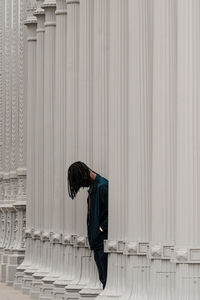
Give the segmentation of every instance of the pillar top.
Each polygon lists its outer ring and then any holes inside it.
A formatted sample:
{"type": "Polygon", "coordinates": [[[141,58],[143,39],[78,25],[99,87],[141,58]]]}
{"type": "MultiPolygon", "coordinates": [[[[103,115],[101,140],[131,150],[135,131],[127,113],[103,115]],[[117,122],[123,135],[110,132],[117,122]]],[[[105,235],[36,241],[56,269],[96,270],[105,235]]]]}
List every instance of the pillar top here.
{"type": "Polygon", "coordinates": [[[40,8],[37,8],[35,12],[32,14],[37,17],[37,16],[42,15],[46,14],[45,13],[43,8],[39,7],[40,8]]]}
{"type": "Polygon", "coordinates": [[[33,15],[36,9],[36,2],[33,0],[29,0],[27,6],[27,17],[25,21],[24,20],[24,25],[28,25],[26,26],[30,25],[38,23],[37,22],[37,20],[35,16],[33,15]]]}
{"type": "Polygon", "coordinates": [[[30,25],[37,24],[37,20],[36,17],[32,16],[33,17],[29,17],[24,21],[24,25],[29,26],[30,25]]]}
{"type": "Polygon", "coordinates": [[[54,0],[45,0],[41,6],[43,8],[52,7],[56,7],[56,1],[54,0]]]}
{"type": "Polygon", "coordinates": [[[69,4],[79,4],[80,2],[80,0],[66,0],[66,3],[69,4]]]}

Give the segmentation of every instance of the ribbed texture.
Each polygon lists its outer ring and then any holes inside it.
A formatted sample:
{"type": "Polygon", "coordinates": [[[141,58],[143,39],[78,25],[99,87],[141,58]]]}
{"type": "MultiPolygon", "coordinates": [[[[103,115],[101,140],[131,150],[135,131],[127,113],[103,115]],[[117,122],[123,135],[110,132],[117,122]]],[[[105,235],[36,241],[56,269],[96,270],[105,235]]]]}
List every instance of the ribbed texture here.
{"type": "MultiPolygon", "coordinates": [[[[56,29],[54,25],[45,27],[45,39],[44,68],[44,207],[45,205],[44,214],[44,229],[49,232],[53,229],[52,226],[53,225],[51,221],[53,217],[53,209],[54,183],[54,166],[53,168],[54,144],[53,138],[54,136],[54,112],[55,90],[55,31],[56,29]]],[[[45,26],[47,22],[52,22],[51,24],[55,23],[55,7],[46,7],[45,10],[45,26]]]]}
{"type": "MultiPolygon", "coordinates": [[[[72,163],[78,159],[78,127],[79,123],[78,112],[78,100],[79,70],[79,36],[80,32],[79,25],[79,16],[80,4],[76,3],[71,3],[67,5],[67,47],[65,50],[65,52],[67,48],[67,90],[66,113],[66,149],[68,149],[66,152],[66,170],[65,175],[67,178],[67,172],[68,168],[72,163]]],[[[77,202],[69,198],[67,187],[66,188],[66,195],[64,204],[65,206],[64,215],[64,231],[66,234],[70,234],[76,230],[76,206],[77,202]]]]}
{"type": "Polygon", "coordinates": [[[129,1],[129,5],[128,9],[129,13],[129,62],[128,60],[129,70],[128,87],[129,95],[127,115],[128,121],[128,198],[127,207],[128,219],[126,224],[127,228],[127,239],[133,241],[149,241],[151,230],[151,216],[149,213],[151,209],[151,150],[152,104],[152,26],[151,28],[152,20],[151,10],[152,2],[147,0],[137,1],[129,1]]]}
{"type": "MultiPolygon", "coordinates": [[[[93,157],[93,50],[94,44],[93,40],[94,18],[94,0],[80,0],[80,33],[79,56],[79,85],[78,108],[78,160],[80,160],[92,167],[93,157]]],[[[76,233],[80,235],[86,235],[86,221],[85,217],[87,213],[87,201],[86,203],[87,193],[82,191],[78,197],[76,212],[76,233]]]]}
{"type": "Polygon", "coordinates": [[[128,35],[127,26],[127,1],[117,0],[110,0],[110,59],[109,66],[110,64],[109,83],[109,205],[110,217],[113,221],[109,223],[109,238],[113,239],[124,240],[125,204],[127,200],[127,119],[126,112],[128,107],[127,96],[128,73],[127,66],[127,33],[128,35]]]}
{"type": "MultiPolygon", "coordinates": [[[[66,149],[65,145],[66,141],[66,100],[67,96],[66,89],[67,85],[66,78],[67,69],[66,71],[67,45],[67,14],[60,14],[56,16],[56,62],[55,75],[55,90],[54,117],[54,143],[55,147],[54,156],[54,194],[53,209],[54,213],[53,218],[53,227],[55,232],[63,232],[64,218],[65,218],[64,211],[65,194],[66,174],[66,166],[65,161],[66,149]]],[[[57,2],[57,6],[56,10],[62,9],[66,10],[67,6],[66,1],[62,0],[57,2]]]]}
{"type": "Polygon", "coordinates": [[[94,62],[93,87],[93,169],[107,178],[108,178],[108,148],[109,142],[108,135],[109,137],[108,118],[109,110],[108,99],[109,93],[108,89],[109,85],[109,28],[110,26],[109,21],[109,17],[110,11],[109,6],[110,0],[95,0],[94,3],[94,62]]]}
{"type": "Polygon", "coordinates": [[[44,160],[44,15],[40,15],[36,17],[38,21],[37,30],[37,48],[36,50],[37,54],[37,58],[36,91],[36,95],[35,106],[36,104],[35,113],[36,111],[35,118],[35,205],[36,209],[35,222],[35,229],[43,230],[44,226],[43,222],[44,222],[43,218],[44,212],[44,164],[43,166],[44,160]]]}

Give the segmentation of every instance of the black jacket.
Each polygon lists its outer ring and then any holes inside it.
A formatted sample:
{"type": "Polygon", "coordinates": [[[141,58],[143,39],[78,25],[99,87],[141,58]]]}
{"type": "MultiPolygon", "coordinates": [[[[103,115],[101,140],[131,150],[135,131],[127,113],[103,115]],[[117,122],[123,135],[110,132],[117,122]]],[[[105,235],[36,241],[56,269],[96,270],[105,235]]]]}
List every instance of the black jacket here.
{"type": "Polygon", "coordinates": [[[87,226],[88,234],[88,238],[91,250],[97,250],[103,248],[103,241],[108,238],[108,180],[98,174],[96,174],[95,180],[93,184],[90,188],[88,192],[89,193],[87,201],[88,203],[87,226]],[[103,232],[100,231],[99,227],[103,228],[103,232]]]}

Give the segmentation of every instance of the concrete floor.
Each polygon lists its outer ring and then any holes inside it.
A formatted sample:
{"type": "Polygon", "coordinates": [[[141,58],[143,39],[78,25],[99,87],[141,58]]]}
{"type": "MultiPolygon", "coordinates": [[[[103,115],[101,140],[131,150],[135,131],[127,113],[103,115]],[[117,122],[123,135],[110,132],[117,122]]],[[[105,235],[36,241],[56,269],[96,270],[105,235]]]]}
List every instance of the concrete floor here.
{"type": "Polygon", "coordinates": [[[32,298],[26,295],[24,295],[20,292],[22,291],[18,291],[13,288],[6,285],[7,284],[0,283],[0,300],[31,300],[32,298]]]}

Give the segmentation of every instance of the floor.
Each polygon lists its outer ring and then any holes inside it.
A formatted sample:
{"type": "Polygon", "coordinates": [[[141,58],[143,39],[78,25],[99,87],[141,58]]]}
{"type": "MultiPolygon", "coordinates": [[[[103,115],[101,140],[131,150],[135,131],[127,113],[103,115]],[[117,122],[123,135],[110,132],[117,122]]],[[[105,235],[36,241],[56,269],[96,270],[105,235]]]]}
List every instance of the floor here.
{"type": "Polygon", "coordinates": [[[6,285],[7,284],[0,283],[0,300],[28,300],[32,299],[30,296],[24,295],[21,293],[21,291],[16,290],[13,288],[6,285]]]}

